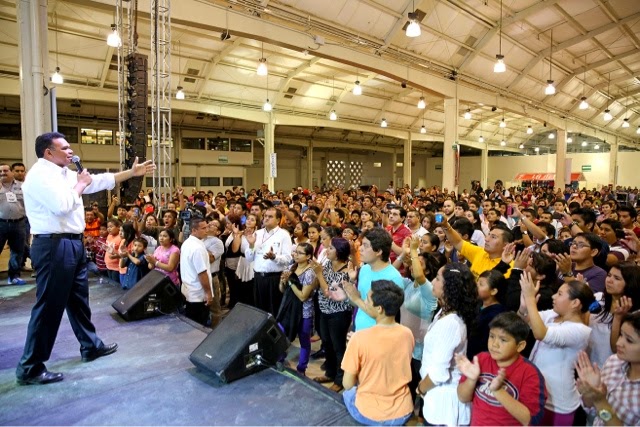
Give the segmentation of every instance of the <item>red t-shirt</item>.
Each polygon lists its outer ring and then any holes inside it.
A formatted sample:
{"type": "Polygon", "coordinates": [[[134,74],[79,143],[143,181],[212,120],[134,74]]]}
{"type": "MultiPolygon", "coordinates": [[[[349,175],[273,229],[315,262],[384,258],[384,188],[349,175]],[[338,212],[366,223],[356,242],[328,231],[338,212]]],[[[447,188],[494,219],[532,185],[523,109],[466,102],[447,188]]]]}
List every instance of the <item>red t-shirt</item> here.
{"type": "MultiPolygon", "coordinates": [[[[399,246],[402,247],[403,242],[406,237],[410,237],[412,234],[410,229],[403,224],[401,224],[394,232],[392,226],[387,226],[386,229],[391,235],[394,243],[399,246]]],[[[393,263],[396,259],[398,255],[392,250],[390,254],[390,262],[393,263]]]]}
{"type": "MultiPolygon", "coordinates": [[[[541,373],[535,365],[520,355],[517,360],[506,369],[506,376],[503,386],[512,397],[527,407],[531,415],[530,425],[538,425],[542,420],[544,408],[547,396],[544,379],[541,373]]],[[[521,425],[500,403],[489,389],[489,385],[498,372],[499,368],[488,352],[481,352],[478,356],[481,372],[474,393],[472,404],[470,426],[521,425]]],[[[459,383],[465,382],[467,378],[463,374],[459,383]]]]}

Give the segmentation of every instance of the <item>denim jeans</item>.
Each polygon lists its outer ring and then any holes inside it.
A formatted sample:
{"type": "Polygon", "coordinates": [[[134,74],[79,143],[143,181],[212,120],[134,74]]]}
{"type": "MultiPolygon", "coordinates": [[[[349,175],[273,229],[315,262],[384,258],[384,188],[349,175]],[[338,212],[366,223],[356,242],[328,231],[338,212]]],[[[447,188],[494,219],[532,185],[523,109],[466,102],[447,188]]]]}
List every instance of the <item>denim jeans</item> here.
{"type": "Polygon", "coordinates": [[[405,416],[399,418],[388,420],[378,421],[370,419],[361,414],[357,408],[355,402],[357,387],[354,387],[343,392],[343,399],[347,409],[351,416],[358,422],[365,425],[399,426],[404,425],[408,421],[412,414],[411,412],[405,416]]]}

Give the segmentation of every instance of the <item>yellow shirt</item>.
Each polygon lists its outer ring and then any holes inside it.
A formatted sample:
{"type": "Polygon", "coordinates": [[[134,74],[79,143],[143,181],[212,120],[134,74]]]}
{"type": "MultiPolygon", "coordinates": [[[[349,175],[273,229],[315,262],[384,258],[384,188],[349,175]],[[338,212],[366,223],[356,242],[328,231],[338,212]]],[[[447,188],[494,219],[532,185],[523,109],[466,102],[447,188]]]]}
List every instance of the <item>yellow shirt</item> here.
{"type": "MultiPolygon", "coordinates": [[[[490,258],[489,255],[484,248],[476,246],[467,241],[463,241],[462,247],[459,253],[469,261],[471,265],[470,269],[477,281],[480,274],[488,270],[492,269],[501,261],[501,257],[494,258],[490,258]]],[[[505,274],[506,279],[510,276],[511,268],[513,265],[513,261],[511,261],[509,270],[505,274]]]]}

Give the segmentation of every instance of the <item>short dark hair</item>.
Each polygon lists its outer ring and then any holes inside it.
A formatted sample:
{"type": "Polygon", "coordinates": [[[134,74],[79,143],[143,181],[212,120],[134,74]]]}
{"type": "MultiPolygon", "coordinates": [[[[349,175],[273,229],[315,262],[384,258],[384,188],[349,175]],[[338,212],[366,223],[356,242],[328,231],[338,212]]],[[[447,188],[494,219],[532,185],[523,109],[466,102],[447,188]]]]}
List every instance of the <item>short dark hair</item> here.
{"type": "Polygon", "coordinates": [[[543,230],[547,236],[548,237],[554,238],[556,235],[556,227],[549,223],[544,221],[539,221],[541,222],[538,222],[537,226],[543,230]]]}
{"type": "Polygon", "coordinates": [[[458,217],[454,222],[452,226],[455,231],[461,236],[467,235],[469,239],[473,236],[474,228],[470,221],[465,217],[458,217]]]}
{"type": "Polygon", "coordinates": [[[371,230],[368,230],[364,233],[363,238],[366,238],[370,241],[371,247],[374,252],[381,251],[381,261],[387,262],[389,258],[393,241],[390,234],[387,231],[380,228],[375,228],[371,230]]]}
{"type": "MultiPolygon", "coordinates": [[[[541,281],[543,285],[555,286],[557,282],[556,279],[556,262],[550,257],[540,252],[535,252],[531,254],[532,261],[532,265],[537,274],[546,276],[541,281]]],[[[563,247],[566,247],[561,243],[563,247]]]]}
{"type": "Polygon", "coordinates": [[[393,282],[389,280],[376,280],[371,283],[371,298],[372,302],[375,307],[382,307],[383,310],[386,316],[395,317],[404,301],[404,292],[393,282]]]}
{"type": "Polygon", "coordinates": [[[509,311],[498,314],[489,324],[489,329],[499,329],[505,332],[514,338],[517,344],[518,343],[526,340],[530,329],[526,322],[519,317],[516,313],[509,311]]]}
{"type": "Polygon", "coordinates": [[[589,229],[592,229],[596,222],[596,216],[592,209],[585,208],[579,208],[572,211],[571,210],[571,215],[576,215],[581,217],[585,225],[591,224],[591,228],[589,229]]]}
{"type": "Polygon", "coordinates": [[[35,146],[36,156],[43,159],[45,150],[51,148],[54,139],[62,138],[66,138],[64,134],[57,132],[48,132],[50,133],[45,133],[41,135],[36,138],[35,146]]]}
{"type": "Polygon", "coordinates": [[[203,221],[204,222],[206,221],[202,218],[195,217],[190,219],[190,226],[191,230],[197,229],[203,221]]]}
{"type": "Polygon", "coordinates": [[[133,239],[133,242],[137,242],[143,245],[143,249],[146,249],[148,245],[148,244],[147,240],[141,237],[133,239]]]}
{"type": "Polygon", "coordinates": [[[407,211],[401,206],[395,206],[389,209],[390,210],[396,210],[398,211],[401,218],[406,218],[407,214],[407,211]]]}
{"type": "Polygon", "coordinates": [[[498,222],[492,227],[490,231],[499,230],[502,232],[502,239],[503,243],[511,243],[514,241],[514,237],[513,233],[504,223],[498,222]]]}
{"type": "Polygon", "coordinates": [[[335,237],[331,239],[331,245],[336,249],[336,255],[337,259],[344,262],[348,261],[350,254],[350,246],[349,242],[345,239],[341,237],[335,237]]]}
{"type": "MultiPolygon", "coordinates": [[[[629,213],[629,214],[632,219],[636,219],[637,217],[637,212],[633,207],[626,205],[622,205],[618,206],[617,211],[618,213],[622,212],[626,212],[629,213]]],[[[12,168],[13,170],[13,166],[12,164],[12,168]]]]}
{"type": "Polygon", "coordinates": [[[12,164],[11,164],[10,168],[12,171],[17,167],[25,167],[24,163],[20,162],[16,162],[12,164]]]}

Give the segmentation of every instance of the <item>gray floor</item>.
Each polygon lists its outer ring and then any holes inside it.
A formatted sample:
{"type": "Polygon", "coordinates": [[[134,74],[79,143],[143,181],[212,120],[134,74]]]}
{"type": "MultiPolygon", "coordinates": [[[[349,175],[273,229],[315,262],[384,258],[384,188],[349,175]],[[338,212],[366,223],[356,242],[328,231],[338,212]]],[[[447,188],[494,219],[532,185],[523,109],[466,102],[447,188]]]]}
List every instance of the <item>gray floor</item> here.
{"type": "MultiPolygon", "coordinates": [[[[15,381],[15,367],[21,355],[31,306],[35,298],[35,286],[0,286],[0,425],[355,425],[343,405],[341,396],[289,370],[281,373],[274,370],[266,370],[227,385],[219,385],[209,376],[195,368],[188,359],[189,354],[205,337],[209,330],[199,327],[177,315],[173,315],[133,322],[124,322],[110,306],[123,292],[118,287],[92,282],[90,291],[93,320],[104,343],[118,342],[119,348],[116,353],[89,363],[81,363],[78,344],[65,316],[50,360],[47,364],[48,370],[65,373],[65,381],[43,386],[18,386],[15,381]]],[[[297,349],[293,348],[289,357],[297,357],[297,349]]]]}

